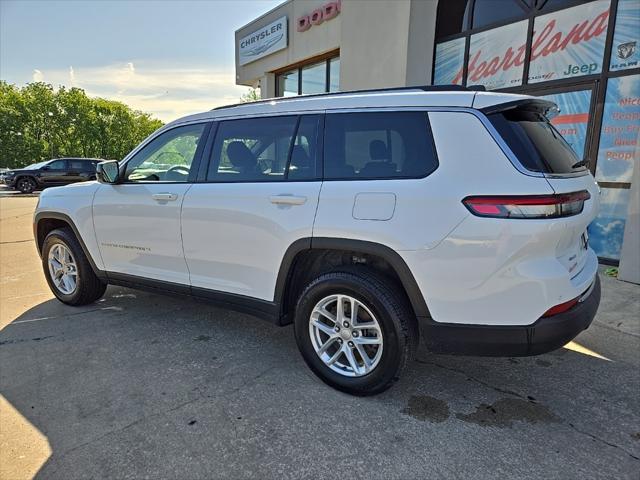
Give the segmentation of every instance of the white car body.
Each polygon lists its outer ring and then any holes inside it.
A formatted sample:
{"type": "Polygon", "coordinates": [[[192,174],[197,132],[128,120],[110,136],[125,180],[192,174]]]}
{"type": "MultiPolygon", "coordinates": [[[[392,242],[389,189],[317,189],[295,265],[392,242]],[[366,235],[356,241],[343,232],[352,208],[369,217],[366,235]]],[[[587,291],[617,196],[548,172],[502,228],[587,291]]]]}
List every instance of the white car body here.
{"type": "MultiPolygon", "coordinates": [[[[532,327],[549,309],[584,294],[596,282],[598,261],[593,249],[582,246],[582,235],[599,210],[599,189],[588,170],[575,175],[546,175],[526,171],[480,109],[526,100],[531,97],[470,91],[441,91],[402,90],[303,97],[235,106],[183,118],[161,128],[122,161],[123,165],[154,138],[177,126],[239,118],[358,111],[427,111],[439,162],[437,169],[422,179],[329,180],[242,183],[178,182],[151,182],[115,184],[92,182],[48,189],[41,196],[36,212],[36,237],[40,220],[48,218],[70,219],[94,266],[109,282],[129,285],[159,282],[168,287],[223,300],[256,301],[265,307],[252,309],[274,315],[277,323],[285,323],[279,297],[281,271],[296,241],[301,249],[331,244],[332,239],[374,244],[395,252],[405,263],[427,310],[409,293],[417,317],[429,317],[429,325],[508,327],[532,327]],[[559,218],[541,219],[486,218],[473,215],[462,202],[466,197],[488,195],[550,195],[587,190],[590,195],[579,214],[559,218]]],[[[404,280],[406,272],[397,273],[404,280]]]]}

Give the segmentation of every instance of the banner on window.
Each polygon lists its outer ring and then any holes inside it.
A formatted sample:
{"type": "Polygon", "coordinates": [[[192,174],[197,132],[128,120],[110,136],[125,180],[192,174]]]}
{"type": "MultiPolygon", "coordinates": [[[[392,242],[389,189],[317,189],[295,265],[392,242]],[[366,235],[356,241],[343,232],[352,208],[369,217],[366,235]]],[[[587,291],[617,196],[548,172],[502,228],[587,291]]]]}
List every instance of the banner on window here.
{"type": "Polygon", "coordinates": [[[640,1],[636,0],[620,0],[618,4],[611,55],[610,70],[615,71],[638,67],[640,62],[640,53],[638,50],[640,39],[640,1]]]}
{"type": "MultiPolygon", "coordinates": [[[[467,85],[484,85],[488,90],[519,86],[522,82],[527,30],[527,21],[519,22],[476,34],[471,36],[469,56],[467,85]]],[[[456,83],[462,79],[462,67],[454,78],[456,83]]]]}
{"type": "Polygon", "coordinates": [[[436,45],[436,53],[434,77],[434,85],[462,84],[462,75],[456,75],[463,69],[465,42],[465,38],[459,38],[436,45]]]}
{"type": "Polygon", "coordinates": [[[598,215],[594,221],[588,226],[589,240],[589,244],[594,250],[598,256],[615,260],[619,259],[622,246],[627,215],[628,204],[630,197],[630,190],[619,188],[602,188],[600,196],[600,210],[598,215]]]}
{"type": "Polygon", "coordinates": [[[599,0],[535,18],[529,73],[529,83],[534,83],[600,73],[602,67],[609,15],[610,0],[599,0]]]}
{"type": "Polygon", "coordinates": [[[638,144],[640,140],[640,74],[609,79],[607,84],[596,172],[596,180],[612,182],[630,182],[634,166],[640,162],[640,148],[638,144]]]}

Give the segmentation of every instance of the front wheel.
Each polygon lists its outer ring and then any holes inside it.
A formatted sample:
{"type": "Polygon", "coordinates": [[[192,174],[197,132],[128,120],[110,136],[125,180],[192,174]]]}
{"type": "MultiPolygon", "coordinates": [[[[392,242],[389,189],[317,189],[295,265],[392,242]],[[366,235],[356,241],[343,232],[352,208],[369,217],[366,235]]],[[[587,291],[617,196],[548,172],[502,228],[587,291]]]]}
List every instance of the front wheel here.
{"type": "Polygon", "coordinates": [[[312,371],[326,383],[335,388],[354,395],[371,395],[384,391],[396,381],[414,353],[418,338],[416,323],[403,291],[391,281],[368,269],[355,269],[351,271],[340,271],[324,274],[312,281],[304,290],[297,304],[295,319],[295,335],[298,346],[305,361],[312,371]]]}
{"type": "Polygon", "coordinates": [[[42,249],[42,260],[44,273],[51,290],[58,299],[64,303],[75,306],[85,305],[96,301],[104,294],[107,285],[96,276],[80,244],[72,231],[68,227],[54,230],[48,234],[44,241],[42,249]]]}
{"type": "Polygon", "coordinates": [[[24,194],[29,194],[34,192],[37,186],[35,180],[29,177],[23,177],[18,180],[16,184],[17,190],[24,194]]]}

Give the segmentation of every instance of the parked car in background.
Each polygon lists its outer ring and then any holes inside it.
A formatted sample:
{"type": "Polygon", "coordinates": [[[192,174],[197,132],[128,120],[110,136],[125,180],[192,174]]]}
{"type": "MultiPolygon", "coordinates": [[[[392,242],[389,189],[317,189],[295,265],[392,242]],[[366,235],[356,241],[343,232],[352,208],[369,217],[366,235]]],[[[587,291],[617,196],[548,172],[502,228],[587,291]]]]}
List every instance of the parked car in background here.
{"type": "Polygon", "coordinates": [[[1,184],[5,183],[5,179],[6,175],[10,170],[6,168],[0,168],[0,184],[1,184]]]}
{"type": "Polygon", "coordinates": [[[294,97],[222,108],[178,120],[157,131],[120,163],[114,161],[98,164],[97,181],[46,191],[40,197],[34,220],[34,232],[47,281],[56,297],[68,305],[84,305],[100,299],[108,283],[206,298],[284,325],[293,323],[296,342],[305,361],[322,380],[336,388],[357,395],[375,394],[393,385],[412,356],[421,338],[432,352],[500,356],[536,355],[560,348],[591,324],[599,303],[598,258],[588,244],[587,228],[599,211],[599,192],[593,176],[546,117],[556,105],[534,97],[477,91],[455,86],[400,89],[294,97]]]}
{"type": "Polygon", "coordinates": [[[11,170],[5,173],[4,178],[4,183],[11,188],[26,194],[52,186],[62,186],[73,183],[92,180],[96,179],[96,165],[103,160],[90,158],[60,158],[38,163],[19,169],[11,170]]]}

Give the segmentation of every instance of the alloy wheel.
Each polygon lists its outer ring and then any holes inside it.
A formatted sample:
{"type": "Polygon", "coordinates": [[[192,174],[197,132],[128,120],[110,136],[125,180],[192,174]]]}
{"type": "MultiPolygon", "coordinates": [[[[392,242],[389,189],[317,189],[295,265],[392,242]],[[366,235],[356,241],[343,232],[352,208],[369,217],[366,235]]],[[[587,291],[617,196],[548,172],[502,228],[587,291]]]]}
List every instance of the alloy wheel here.
{"type": "Polygon", "coordinates": [[[324,298],[317,303],[311,314],[309,324],[309,333],[314,350],[325,365],[335,372],[347,377],[360,377],[370,373],[375,369],[381,359],[383,348],[383,340],[382,331],[376,318],[368,307],[358,300],[348,295],[336,294],[324,298]]]}
{"type": "Polygon", "coordinates": [[[73,294],[77,287],[77,281],[78,271],[76,262],[71,252],[67,246],[61,243],[56,243],[50,248],[48,256],[48,261],[49,273],[55,287],[63,294],[68,295],[73,294]]]}

